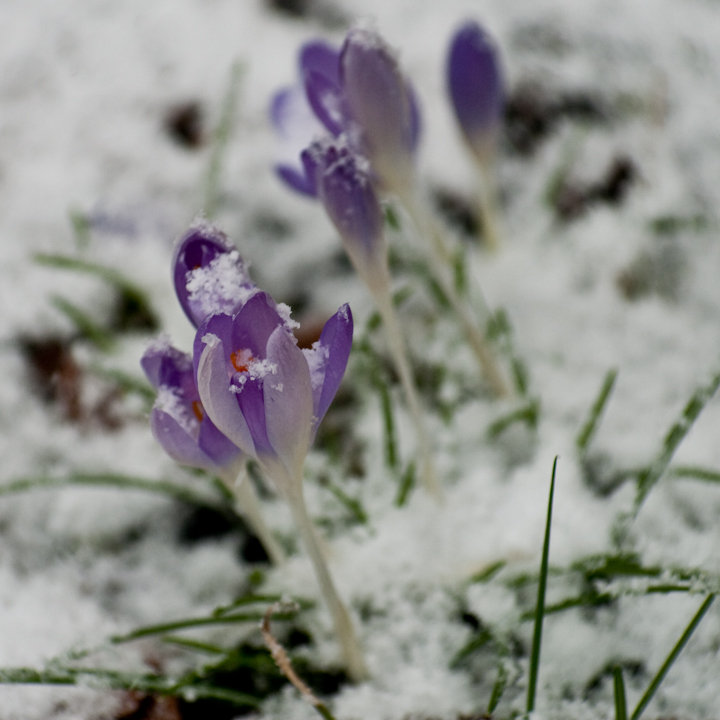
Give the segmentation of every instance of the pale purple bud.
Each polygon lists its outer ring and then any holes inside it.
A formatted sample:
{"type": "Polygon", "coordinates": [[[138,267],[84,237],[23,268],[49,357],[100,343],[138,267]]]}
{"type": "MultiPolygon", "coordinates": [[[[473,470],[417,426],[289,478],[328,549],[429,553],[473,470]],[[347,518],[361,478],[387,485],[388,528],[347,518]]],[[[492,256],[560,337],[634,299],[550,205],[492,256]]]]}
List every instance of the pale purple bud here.
{"type": "Polygon", "coordinates": [[[369,162],[351,150],[342,140],[338,142],[318,143],[311,148],[311,153],[318,161],[318,192],[328,215],[338,231],[348,254],[359,272],[364,275],[384,265],[386,251],[383,230],[383,213],[371,179],[369,162]]]}
{"type": "MultiPolygon", "coordinates": [[[[359,143],[371,162],[375,173],[383,184],[391,190],[402,191],[411,184],[414,171],[414,154],[419,134],[419,116],[417,104],[392,52],[377,33],[364,29],[354,29],[349,32],[341,51],[340,64],[340,76],[346,103],[359,136],[359,143]]],[[[352,139],[352,128],[348,132],[352,139]]]]}
{"type": "Polygon", "coordinates": [[[242,460],[242,455],[238,448],[222,434],[207,416],[202,405],[195,380],[192,358],[171,346],[166,338],[161,337],[149,346],[141,360],[141,364],[150,382],[158,390],[158,397],[151,413],[150,423],[155,438],[171,458],[180,464],[207,470],[212,473],[223,475],[236,469],[242,460]]]}
{"type": "Polygon", "coordinates": [[[226,235],[215,226],[206,222],[199,222],[178,241],[172,262],[174,283],[177,296],[183,309],[193,325],[197,328],[210,314],[222,312],[234,313],[258,290],[249,277],[246,265],[226,235]]]}
{"type": "Polygon", "coordinates": [[[447,66],[448,89],[457,118],[464,136],[475,154],[483,161],[496,143],[504,109],[503,82],[498,51],[488,34],[475,21],[468,21],[454,34],[450,47],[447,66]]]}

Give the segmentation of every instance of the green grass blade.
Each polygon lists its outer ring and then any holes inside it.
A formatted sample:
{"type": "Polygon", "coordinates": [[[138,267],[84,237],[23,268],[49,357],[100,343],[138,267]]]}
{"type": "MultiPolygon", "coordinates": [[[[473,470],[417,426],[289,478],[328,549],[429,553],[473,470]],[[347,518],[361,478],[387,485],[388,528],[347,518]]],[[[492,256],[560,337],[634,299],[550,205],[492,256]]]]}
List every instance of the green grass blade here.
{"type": "MultiPolygon", "coordinates": [[[[173,631],[206,626],[255,622],[261,621],[265,614],[261,612],[251,612],[247,613],[230,614],[215,616],[216,615],[184,619],[172,622],[142,627],[124,635],[110,637],[110,642],[114,644],[123,644],[144,637],[162,634],[173,631]]],[[[284,620],[291,619],[292,614],[285,613],[276,615],[277,620],[284,620]]]]}
{"type": "Polygon", "coordinates": [[[91,224],[87,216],[80,211],[74,209],[69,211],[69,217],[73,230],[77,247],[80,251],[84,250],[89,246],[91,239],[91,224]]]}
{"type": "Polygon", "coordinates": [[[637,705],[631,716],[631,720],[638,720],[652,699],[655,693],[670,669],[710,607],[715,597],[714,595],[708,595],[663,664],[637,705]]]}
{"type": "Polygon", "coordinates": [[[540,402],[536,399],[532,399],[529,403],[497,419],[488,427],[487,436],[491,440],[496,438],[512,425],[519,422],[525,423],[527,427],[533,430],[537,429],[540,411],[540,402]]]}
{"type": "Polygon", "coordinates": [[[408,465],[401,479],[399,488],[395,500],[395,505],[398,507],[402,507],[406,504],[410,494],[416,483],[415,461],[411,461],[408,465]]]}
{"type": "Polygon", "coordinates": [[[373,382],[378,392],[380,398],[383,420],[384,434],[385,458],[387,466],[395,471],[398,466],[397,440],[396,436],[394,414],[392,403],[391,395],[388,387],[381,376],[379,371],[373,372],[373,382]]]}
{"type": "Polygon", "coordinates": [[[576,446],[581,453],[585,451],[596,431],[605,408],[613,390],[617,378],[618,370],[612,367],[606,374],[599,393],[592,406],[588,417],[581,430],[576,438],[576,446]]]}
{"type": "Polygon", "coordinates": [[[98,264],[59,254],[36,253],[33,258],[37,264],[53,268],[69,270],[95,276],[120,289],[134,296],[145,297],[145,293],[137,286],[116,270],[98,264]]]}
{"type": "Polygon", "coordinates": [[[205,183],[204,211],[207,217],[211,219],[215,216],[219,203],[219,186],[223,160],[234,123],[240,83],[243,73],[243,65],[237,60],[232,66],[230,80],[227,92],[224,99],[219,123],[213,135],[213,146],[205,183]]]}
{"type": "Polygon", "coordinates": [[[0,496],[40,489],[56,489],[76,485],[139,490],[166,495],[187,504],[213,508],[223,512],[228,512],[229,508],[216,502],[204,495],[177,484],[167,481],[138,478],[113,474],[73,474],[66,477],[45,477],[23,478],[0,485],[0,496]]]}
{"type": "Polygon", "coordinates": [[[634,512],[636,515],[647,496],[667,468],[677,448],[690,430],[697,418],[720,386],[720,372],[717,372],[706,386],[697,389],[686,405],[679,420],[671,427],[665,438],[660,452],[654,461],[639,474],[634,512]]]}
{"type": "Polygon", "coordinates": [[[114,341],[112,336],[107,330],[97,323],[85,312],[69,301],[59,296],[52,296],[51,301],[52,305],[59,311],[65,315],[73,324],[81,335],[93,344],[100,350],[104,352],[110,351],[114,345],[114,341]]]}
{"type": "Polygon", "coordinates": [[[507,560],[498,560],[472,576],[469,581],[470,584],[480,583],[484,583],[488,582],[496,576],[507,564],[507,560]]]}
{"type": "Polygon", "coordinates": [[[486,714],[488,717],[491,716],[501,699],[507,686],[508,674],[502,659],[498,667],[497,678],[492,691],[486,714]]]}
{"type": "Polygon", "coordinates": [[[674,477],[681,478],[694,479],[706,482],[715,483],[720,483],[720,472],[693,466],[679,466],[671,469],[671,472],[674,477]]]}
{"type": "Polygon", "coordinates": [[[615,716],[616,720],[627,720],[627,707],[624,680],[621,667],[617,666],[613,669],[614,689],[614,694],[616,714],[615,716]]]}
{"type": "Polygon", "coordinates": [[[526,709],[528,714],[534,710],[540,661],[542,630],[545,608],[545,600],[547,581],[553,501],[558,457],[556,455],[553,465],[548,504],[547,516],[539,578],[534,630],[529,673],[527,701],[526,709]]]}
{"type": "Polygon", "coordinates": [[[108,380],[118,385],[123,392],[139,396],[147,405],[152,406],[158,392],[146,381],[138,378],[132,375],[119,370],[106,368],[96,364],[92,364],[89,368],[95,375],[108,380]]]}

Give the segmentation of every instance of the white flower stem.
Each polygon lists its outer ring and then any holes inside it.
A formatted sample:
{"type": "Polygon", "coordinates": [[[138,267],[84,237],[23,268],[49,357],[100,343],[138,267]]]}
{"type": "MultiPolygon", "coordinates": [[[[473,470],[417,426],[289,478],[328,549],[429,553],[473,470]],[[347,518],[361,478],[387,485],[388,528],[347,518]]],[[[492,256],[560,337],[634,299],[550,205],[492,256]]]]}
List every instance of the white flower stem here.
{"type": "Polygon", "coordinates": [[[478,361],[481,371],[496,397],[507,397],[512,393],[500,370],[494,355],[477,324],[469,302],[458,295],[452,280],[451,264],[453,254],[445,234],[431,215],[418,202],[414,189],[410,189],[400,196],[420,235],[428,241],[429,267],[457,314],[466,337],[478,361]]]}
{"type": "Polygon", "coordinates": [[[411,368],[408,360],[402,331],[394,308],[388,280],[385,284],[378,283],[371,287],[376,305],[382,319],[387,343],[396,369],[399,375],[416,434],[417,447],[421,462],[421,476],[425,489],[439,501],[442,497],[442,491],[437,479],[431,448],[431,444],[425,421],[425,414],[421,406],[411,368]]]}
{"type": "Polygon", "coordinates": [[[293,482],[286,495],[303,543],[313,565],[323,597],[332,617],[341,646],[348,675],[355,682],[361,682],[369,677],[362,650],[356,636],[350,616],[335,587],[311,519],[307,511],[302,488],[302,477],[293,482]]]}
{"type": "Polygon", "coordinates": [[[285,553],[267,525],[264,518],[260,502],[254,487],[247,475],[247,468],[244,462],[237,475],[231,473],[222,478],[228,488],[233,494],[236,504],[236,511],[243,517],[262,544],[272,564],[278,566],[283,565],[286,561],[285,553]]]}
{"type": "Polygon", "coordinates": [[[480,182],[478,192],[478,209],[481,222],[483,238],[487,248],[491,251],[497,251],[501,244],[501,237],[497,209],[497,190],[495,182],[494,164],[492,158],[488,158],[485,162],[477,161],[477,165],[480,182]]]}

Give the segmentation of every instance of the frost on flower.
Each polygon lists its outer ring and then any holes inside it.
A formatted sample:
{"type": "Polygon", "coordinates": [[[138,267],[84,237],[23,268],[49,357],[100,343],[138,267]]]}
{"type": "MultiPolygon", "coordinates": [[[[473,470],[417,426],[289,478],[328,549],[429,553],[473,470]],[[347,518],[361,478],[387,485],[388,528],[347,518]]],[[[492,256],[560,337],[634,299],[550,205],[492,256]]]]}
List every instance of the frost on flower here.
{"type": "Polygon", "coordinates": [[[219,254],[205,266],[199,266],[187,272],[186,288],[188,295],[188,302],[200,313],[205,316],[220,312],[231,313],[250,299],[257,290],[250,280],[246,266],[237,250],[226,253],[219,254]]]}

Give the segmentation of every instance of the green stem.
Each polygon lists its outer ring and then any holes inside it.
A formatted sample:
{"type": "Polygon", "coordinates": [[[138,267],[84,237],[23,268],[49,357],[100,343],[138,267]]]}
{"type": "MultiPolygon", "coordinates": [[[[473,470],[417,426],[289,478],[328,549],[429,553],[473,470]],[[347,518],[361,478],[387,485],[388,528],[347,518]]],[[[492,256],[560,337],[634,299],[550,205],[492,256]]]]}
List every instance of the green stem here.
{"type": "Polygon", "coordinates": [[[369,675],[361,648],[356,636],[349,613],[338,594],[331,576],[311,519],[307,511],[302,489],[302,478],[297,478],[292,484],[288,484],[287,498],[300,535],[314,568],[323,597],[332,617],[341,646],[348,674],[355,683],[368,679],[369,675]]]}
{"type": "Polygon", "coordinates": [[[238,473],[229,473],[223,480],[234,496],[238,513],[245,518],[252,530],[260,540],[272,564],[280,566],[287,562],[283,549],[273,535],[265,520],[260,502],[254,487],[248,475],[246,463],[243,462],[242,466],[238,473]]]}

